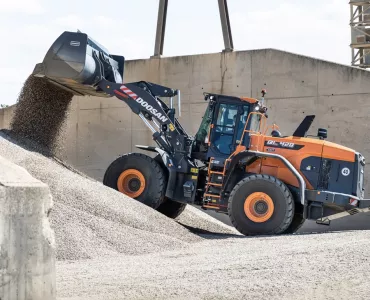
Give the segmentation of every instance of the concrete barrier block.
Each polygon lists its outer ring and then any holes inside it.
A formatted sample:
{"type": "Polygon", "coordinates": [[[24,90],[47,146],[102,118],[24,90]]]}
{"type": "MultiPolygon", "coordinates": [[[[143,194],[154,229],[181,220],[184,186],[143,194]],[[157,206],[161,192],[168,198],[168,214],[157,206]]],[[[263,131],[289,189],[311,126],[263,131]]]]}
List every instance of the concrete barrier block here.
{"type": "Polygon", "coordinates": [[[48,215],[52,207],[52,197],[48,186],[32,177],[26,170],[0,157],[0,300],[21,300],[26,299],[41,300],[55,299],[55,246],[54,233],[49,224],[48,215]]]}
{"type": "Polygon", "coordinates": [[[10,124],[11,122],[15,111],[16,105],[13,105],[8,107],[0,109],[0,129],[8,129],[10,128],[10,124]]]}

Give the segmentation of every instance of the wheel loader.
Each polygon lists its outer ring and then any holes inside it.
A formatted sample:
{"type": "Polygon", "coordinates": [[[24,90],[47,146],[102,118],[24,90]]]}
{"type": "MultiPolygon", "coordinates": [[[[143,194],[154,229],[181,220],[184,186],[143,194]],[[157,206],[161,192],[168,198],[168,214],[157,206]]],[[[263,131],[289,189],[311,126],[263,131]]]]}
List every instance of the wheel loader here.
{"type": "Polygon", "coordinates": [[[370,199],[364,199],[364,173],[365,159],[358,151],[327,141],[327,130],[319,129],[316,137],[307,135],[315,116],[306,116],[292,135],[283,136],[276,125],[268,126],[264,89],[260,99],[224,95],[204,92],[204,99],[208,104],[197,133],[193,137],[182,127],[176,114],[174,100],[181,112],[181,95],[179,90],[144,81],[123,83],[125,57],[113,54],[84,33],[66,31],[59,36],[50,48],[43,61],[34,67],[33,75],[45,78],[54,84],[79,96],[115,97],[125,102],[150,130],[156,146],[136,145],[145,153],[127,153],[114,160],[107,168],[103,181],[104,185],[123,193],[172,218],[178,217],[187,205],[198,205],[205,209],[227,214],[238,231],[245,235],[276,235],[296,232],[307,218],[328,226],[332,219],[369,211],[370,199]]]}

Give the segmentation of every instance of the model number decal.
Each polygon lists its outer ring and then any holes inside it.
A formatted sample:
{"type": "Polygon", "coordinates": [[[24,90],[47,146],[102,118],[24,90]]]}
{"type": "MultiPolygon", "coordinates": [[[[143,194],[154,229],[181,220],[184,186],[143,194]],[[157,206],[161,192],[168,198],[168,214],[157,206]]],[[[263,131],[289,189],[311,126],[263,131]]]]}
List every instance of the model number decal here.
{"type": "Polygon", "coordinates": [[[268,140],[265,142],[265,146],[279,148],[290,149],[294,150],[298,150],[305,146],[302,145],[298,145],[294,143],[290,142],[280,142],[273,140],[268,140]]]}
{"type": "Polygon", "coordinates": [[[268,140],[267,143],[267,145],[272,146],[278,146],[280,145],[281,147],[288,148],[292,148],[296,145],[294,143],[284,142],[277,142],[272,140],[268,140]]]}

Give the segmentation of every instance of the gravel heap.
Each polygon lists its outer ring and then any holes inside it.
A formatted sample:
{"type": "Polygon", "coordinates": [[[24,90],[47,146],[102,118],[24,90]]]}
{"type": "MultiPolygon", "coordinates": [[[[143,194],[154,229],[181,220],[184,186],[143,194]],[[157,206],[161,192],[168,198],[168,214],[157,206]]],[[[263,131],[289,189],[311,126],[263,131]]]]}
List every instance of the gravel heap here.
{"type": "Polygon", "coordinates": [[[30,151],[18,145],[19,141],[13,140],[0,131],[0,155],[18,165],[25,168],[30,174],[48,185],[53,196],[54,205],[50,215],[51,225],[55,232],[57,247],[57,259],[79,259],[100,257],[114,253],[122,253],[136,255],[180,247],[188,243],[202,240],[181,225],[150,208],[92,179],[83,176],[67,168],[54,159],[46,157],[39,153],[30,151]]]}
{"type": "Polygon", "coordinates": [[[154,210],[86,176],[80,174],[71,167],[64,164],[52,157],[45,156],[41,153],[47,154],[47,150],[24,139],[14,138],[12,133],[5,131],[0,131],[0,155],[18,165],[25,168],[31,175],[48,185],[53,197],[54,205],[50,215],[51,225],[55,232],[58,260],[69,260],[97,258],[119,253],[137,255],[184,247],[190,243],[202,241],[204,237],[192,233],[186,226],[208,231],[204,233],[237,234],[234,229],[223,224],[208,216],[195,208],[189,207],[178,219],[184,226],[154,210]]]}
{"type": "MultiPolygon", "coordinates": [[[[216,219],[197,208],[189,205],[188,204],[183,213],[175,220],[182,225],[191,230],[192,232],[200,234],[202,236],[208,235],[212,235],[212,238],[217,238],[214,236],[218,234],[223,237],[227,237],[224,235],[238,235],[242,236],[235,228],[224,223],[216,219]]],[[[228,217],[227,215],[224,216],[228,217]]]]}
{"type": "Polygon", "coordinates": [[[11,131],[0,131],[0,155],[18,165],[23,167],[33,176],[48,185],[52,193],[54,204],[50,217],[51,225],[55,232],[57,247],[57,259],[64,260],[86,259],[107,256],[117,253],[136,255],[166,250],[186,246],[191,243],[203,240],[196,232],[205,235],[215,233],[238,234],[234,228],[227,226],[192,207],[188,207],[179,218],[177,222],[146,206],[78,172],[71,167],[56,159],[55,154],[61,147],[60,133],[73,95],[48,82],[44,79],[30,76],[26,81],[21,91],[11,126],[11,131]]]}
{"type": "Polygon", "coordinates": [[[15,111],[14,116],[10,125],[12,130],[17,136],[24,137],[36,142],[40,145],[44,146],[54,153],[57,151],[59,143],[58,142],[59,134],[67,114],[69,105],[72,99],[73,94],[60,88],[43,78],[35,77],[31,75],[27,79],[24,84],[17,100],[17,105],[15,111]]]}

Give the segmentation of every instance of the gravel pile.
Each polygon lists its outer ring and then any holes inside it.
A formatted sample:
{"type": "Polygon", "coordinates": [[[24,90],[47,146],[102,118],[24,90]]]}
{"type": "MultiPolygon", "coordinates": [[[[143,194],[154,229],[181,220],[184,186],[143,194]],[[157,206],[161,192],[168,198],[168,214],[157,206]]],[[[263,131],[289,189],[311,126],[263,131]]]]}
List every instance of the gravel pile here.
{"type": "Polygon", "coordinates": [[[114,253],[123,253],[135,255],[180,247],[187,243],[201,240],[201,238],[193,234],[182,226],[148,207],[92,179],[84,177],[66,168],[55,160],[46,157],[36,152],[31,152],[17,145],[15,140],[11,140],[0,132],[0,155],[26,169],[31,175],[45,183],[49,186],[53,196],[54,206],[50,216],[52,226],[55,232],[57,247],[57,259],[79,259],[100,257],[114,253]]]}
{"type": "Polygon", "coordinates": [[[121,253],[132,255],[139,255],[152,252],[157,252],[186,246],[191,243],[200,241],[204,239],[192,232],[207,234],[212,233],[236,234],[236,230],[221,223],[192,207],[187,208],[183,215],[179,217],[179,223],[140,203],[80,173],[55,158],[62,144],[60,133],[73,95],[61,89],[41,78],[30,76],[26,81],[20,93],[10,131],[0,131],[0,155],[13,162],[25,168],[30,174],[48,185],[53,196],[54,206],[50,216],[52,226],[55,232],[57,247],[57,259],[63,260],[87,259],[121,253]]]}
{"type": "MultiPolygon", "coordinates": [[[[213,235],[217,234],[226,235],[241,235],[235,228],[224,223],[216,219],[193,206],[188,205],[184,211],[176,220],[181,224],[195,233],[201,234],[203,236],[210,234],[213,235]]],[[[228,217],[227,215],[224,216],[228,217]]]]}
{"type": "MultiPolygon", "coordinates": [[[[82,175],[51,157],[46,157],[38,152],[48,152],[38,145],[35,149],[33,142],[24,143],[24,139],[20,140],[9,137],[9,132],[0,131],[0,155],[26,169],[30,174],[48,185],[53,196],[54,206],[50,215],[52,228],[55,232],[57,247],[57,260],[70,260],[96,258],[120,253],[136,255],[184,247],[192,243],[202,241],[202,236],[194,234],[184,226],[152,209],[92,179],[82,175]]],[[[192,228],[206,229],[214,233],[220,233],[235,234],[234,229],[226,226],[194,208],[189,207],[178,220],[192,228]],[[200,218],[194,218],[196,214],[200,218]]]]}

